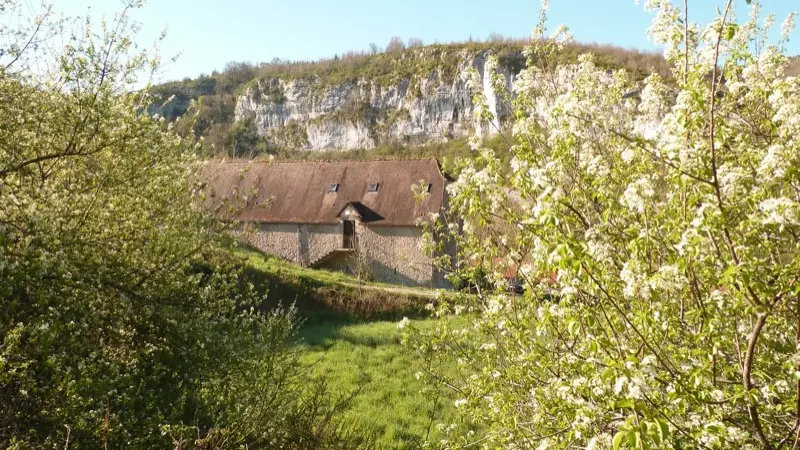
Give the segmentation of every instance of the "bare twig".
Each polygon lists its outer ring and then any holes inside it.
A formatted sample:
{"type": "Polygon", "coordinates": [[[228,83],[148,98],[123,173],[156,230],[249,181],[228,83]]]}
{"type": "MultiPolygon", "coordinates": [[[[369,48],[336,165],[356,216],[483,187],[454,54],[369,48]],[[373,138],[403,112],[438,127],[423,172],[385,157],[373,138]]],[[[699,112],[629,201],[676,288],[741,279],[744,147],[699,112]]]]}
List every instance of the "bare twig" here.
{"type": "Polygon", "coordinates": [[[3,71],[6,71],[18,61],[27,50],[30,45],[31,45],[41,29],[41,28],[52,11],[52,6],[48,6],[47,10],[41,19],[37,23],[36,27],[23,47],[19,51],[17,55],[4,67],[3,71]]]}
{"type": "Polygon", "coordinates": [[[71,428],[67,425],[65,425],[65,426],[67,430],[66,440],[65,443],[64,450],[68,450],[70,443],[71,432],[71,428]]]}

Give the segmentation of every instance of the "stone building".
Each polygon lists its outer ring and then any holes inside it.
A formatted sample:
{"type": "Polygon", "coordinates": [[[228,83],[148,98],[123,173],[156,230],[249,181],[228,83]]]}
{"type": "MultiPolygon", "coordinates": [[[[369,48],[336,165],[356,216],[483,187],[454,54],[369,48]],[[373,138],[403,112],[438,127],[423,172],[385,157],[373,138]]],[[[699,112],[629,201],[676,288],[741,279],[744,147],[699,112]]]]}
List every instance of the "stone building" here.
{"type": "Polygon", "coordinates": [[[431,213],[439,214],[446,205],[446,186],[449,180],[435,159],[409,160],[252,162],[208,162],[204,169],[204,178],[207,184],[207,206],[216,209],[217,216],[240,223],[239,237],[260,250],[304,266],[365,274],[374,280],[412,286],[447,287],[447,283],[432,263],[432,258],[426,253],[420,220],[426,220],[431,213]]]}

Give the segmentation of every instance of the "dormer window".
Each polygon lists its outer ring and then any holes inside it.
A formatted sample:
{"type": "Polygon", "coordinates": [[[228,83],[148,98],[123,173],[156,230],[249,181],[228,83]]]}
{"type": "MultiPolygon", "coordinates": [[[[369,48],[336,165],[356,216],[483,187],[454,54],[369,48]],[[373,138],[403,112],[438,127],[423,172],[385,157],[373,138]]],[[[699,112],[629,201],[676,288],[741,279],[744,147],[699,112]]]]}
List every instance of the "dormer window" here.
{"type": "Polygon", "coordinates": [[[374,193],[378,192],[380,184],[381,183],[372,183],[374,184],[370,184],[369,187],[368,192],[373,193],[374,193]]]}
{"type": "Polygon", "coordinates": [[[329,185],[329,192],[334,193],[338,192],[339,186],[339,184],[337,183],[333,183],[329,185]]]}

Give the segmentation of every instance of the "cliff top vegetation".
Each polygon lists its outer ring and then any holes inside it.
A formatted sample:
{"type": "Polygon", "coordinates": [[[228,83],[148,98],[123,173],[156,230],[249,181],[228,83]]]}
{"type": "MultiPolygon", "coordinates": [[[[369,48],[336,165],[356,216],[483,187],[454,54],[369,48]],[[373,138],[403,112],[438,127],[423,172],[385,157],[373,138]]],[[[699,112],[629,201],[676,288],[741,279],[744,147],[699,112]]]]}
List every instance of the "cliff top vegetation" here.
{"type": "MultiPolygon", "coordinates": [[[[238,94],[255,80],[266,79],[311,79],[326,85],[333,85],[365,79],[384,84],[421,75],[425,76],[438,71],[443,78],[454,76],[462,56],[484,52],[497,54],[501,67],[516,74],[524,67],[526,60],[522,50],[529,39],[508,38],[495,34],[484,41],[469,41],[457,43],[422,45],[420,40],[412,38],[407,45],[398,38],[393,38],[384,50],[372,43],[369,50],[351,51],[315,61],[296,61],[278,58],[266,63],[229,62],[223,70],[201,75],[196,78],[164,83],[153,88],[153,93],[165,99],[173,95],[182,99],[197,99],[202,96],[214,94],[238,94]]],[[[564,47],[559,58],[561,62],[576,61],[579,54],[589,52],[594,53],[598,66],[610,68],[626,68],[641,78],[655,71],[665,76],[669,74],[665,61],[659,53],[627,49],[611,45],[591,43],[573,43],[564,47]]]]}

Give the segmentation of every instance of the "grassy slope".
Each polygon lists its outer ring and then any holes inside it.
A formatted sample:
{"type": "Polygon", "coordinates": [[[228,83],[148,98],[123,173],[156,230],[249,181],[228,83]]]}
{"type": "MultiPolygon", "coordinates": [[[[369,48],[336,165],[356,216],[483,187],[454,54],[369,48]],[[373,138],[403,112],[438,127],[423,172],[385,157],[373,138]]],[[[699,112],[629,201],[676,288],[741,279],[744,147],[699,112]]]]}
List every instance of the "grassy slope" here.
{"type": "Polygon", "coordinates": [[[296,301],[300,314],[305,320],[299,331],[297,347],[302,351],[302,361],[310,366],[316,375],[324,376],[335,395],[346,395],[360,388],[347,415],[348,421],[359,427],[367,427],[377,434],[381,449],[417,449],[426,438],[438,440],[440,436],[437,423],[448,423],[454,413],[454,395],[449,392],[421,392],[425,385],[414,376],[420,368],[414,355],[400,344],[401,333],[396,324],[404,316],[417,317],[415,324],[420,327],[433,326],[435,319],[426,318],[423,306],[428,302],[431,291],[410,288],[402,294],[384,291],[394,286],[377,283],[365,284],[362,289],[354,288],[359,280],[346,274],[305,268],[244,248],[236,251],[245,263],[252,281],[266,285],[270,300],[296,301]]]}
{"type": "MultiPolygon", "coordinates": [[[[248,265],[262,269],[273,273],[306,278],[316,280],[322,283],[333,284],[356,284],[360,281],[355,277],[345,273],[324,270],[320,270],[299,266],[272,256],[263,254],[255,250],[248,248],[240,248],[235,251],[240,256],[245,258],[248,265]]],[[[371,282],[369,286],[391,286],[386,284],[371,282]]]]}
{"type": "Polygon", "coordinates": [[[235,251],[243,260],[249,280],[255,284],[258,289],[268,294],[268,302],[265,306],[270,307],[280,303],[284,305],[294,303],[303,317],[312,318],[318,316],[325,321],[334,318],[344,320],[398,320],[404,316],[419,317],[426,315],[425,305],[430,302],[432,296],[436,295],[436,291],[417,288],[403,288],[388,284],[360,282],[357,278],[343,273],[305,268],[258,252],[247,248],[240,248],[235,251]]]}

